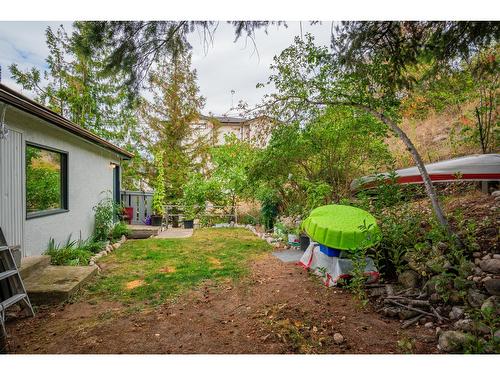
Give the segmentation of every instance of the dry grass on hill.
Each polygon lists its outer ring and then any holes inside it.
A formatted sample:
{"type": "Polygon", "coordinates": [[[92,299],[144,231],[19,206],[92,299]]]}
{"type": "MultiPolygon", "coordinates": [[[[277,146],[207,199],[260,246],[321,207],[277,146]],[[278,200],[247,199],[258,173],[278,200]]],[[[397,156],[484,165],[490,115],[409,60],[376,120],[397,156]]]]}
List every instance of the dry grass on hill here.
{"type": "MultiPolygon", "coordinates": [[[[465,115],[473,109],[474,103],[470,103],[464,106],[459,110],[451,110],[438,114],[431,114],[427,118],[422,120],[405,118],[401,125],[402,129],[407,133],[426,163],[430,163],[471,154],[480,153],[480,149],[479,144],[473,145],[463,142],[460,132],[463,127],[467,125],[473,125],[472,120],[465,115]]],[[[398,138],[393,136],[387,142],[392,153],[395,157],[396,163],[396,168],[402,168],[414,165],[413,161],[409,152],[407,152],[402,141],[398,138]]]]}

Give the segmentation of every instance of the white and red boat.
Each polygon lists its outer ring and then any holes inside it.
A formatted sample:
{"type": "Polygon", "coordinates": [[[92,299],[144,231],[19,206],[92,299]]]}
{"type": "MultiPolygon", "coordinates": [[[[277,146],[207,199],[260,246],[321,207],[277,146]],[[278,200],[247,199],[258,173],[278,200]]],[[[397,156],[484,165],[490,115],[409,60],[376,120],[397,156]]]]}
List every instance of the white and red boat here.
{"type": "MultiPolygon", "coordinates": [[[[500,154],[483,154],[467,156],[424,165],[432,181],[437,182],[472,181],[500,181],[500,154]]],[[[411,167],[395,171],[395,176],[388,173],[366,176],[353,180],[350,186],[352,192],[371,188],[375,186],[379,183],[394,178],[396,184],[419,184],[423,183],[422,177],[417,167],[411,167]]]]}

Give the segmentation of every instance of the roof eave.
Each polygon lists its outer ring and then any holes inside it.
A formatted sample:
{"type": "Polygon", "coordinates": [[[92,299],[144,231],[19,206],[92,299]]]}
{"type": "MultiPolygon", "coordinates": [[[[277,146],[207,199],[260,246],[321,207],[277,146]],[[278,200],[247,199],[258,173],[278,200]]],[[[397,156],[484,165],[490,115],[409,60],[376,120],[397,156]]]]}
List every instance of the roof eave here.
{"type": "Polygon", "coordinates": [[[100,146],[117,153],[127,160],[131,159],[135,155],[101,138],[89,131],[73,123],[65,118],[34,101],[17,92],[2,84],[0,84],[0,100],[21,110],[44,120],[60,128],[100,146]]]}

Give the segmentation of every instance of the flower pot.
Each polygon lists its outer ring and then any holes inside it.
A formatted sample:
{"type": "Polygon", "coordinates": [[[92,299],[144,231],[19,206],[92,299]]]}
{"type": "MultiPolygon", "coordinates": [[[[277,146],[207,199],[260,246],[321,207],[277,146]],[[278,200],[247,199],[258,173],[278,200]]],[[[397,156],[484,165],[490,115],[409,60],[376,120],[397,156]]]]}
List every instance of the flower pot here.
{"type": "Polygon", "coordinates": [[[294,246],[298,246],[300,245],[298,236],[294,234],[288,234],[288,244],[294,246]]]}
{"type": "Polygon", "coordinates": [[[162,220],[162,216],[160,215],[151,215],[151,225],[154,226],[161,226],[162,220]]]}
{"type": "Polygon", "coordinates": [[[183,220],[184,228],[187,229],[193,229],[194,225],[194,220],[183,220]]]}
{"type": "Polygon", "coordinates": [[[303,234],[300,237],[300,247],[301,251],[305,251],[308,247],[310,243],[310,239],[307,235],[303,234]]]}
{"type": "Polygon", "coordinates": [[[123,219],[129,222],[128,223],[128,224],[132,224],[131,223],[133,216],[133,207],[124,207],[124,214],[123,219]]]}

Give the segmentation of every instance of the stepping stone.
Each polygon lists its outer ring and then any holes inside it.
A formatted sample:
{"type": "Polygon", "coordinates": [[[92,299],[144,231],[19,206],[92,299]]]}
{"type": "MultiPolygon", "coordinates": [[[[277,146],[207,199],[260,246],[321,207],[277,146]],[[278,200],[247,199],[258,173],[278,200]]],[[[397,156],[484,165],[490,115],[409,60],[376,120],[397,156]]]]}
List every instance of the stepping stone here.
{"type": "Polygon", "coordinates": [[[165,230],[158,233],[158,234],[155,238],[165,239],[186,238],[191,237],[193,234],[193,229],[170,228],[169,228],[165,230]]]}
{"type": "Polygon", "coordinates": [[[280,260],[285,263],[298,262],[301,258],[303,256],[304,252],[299,249],[295,249],[291,248],[293,249],[288,249],[286,250],[273,252],[272,255],[279,259],[280,260]]]}
{"type": "Polygon", "coordinates": [[[37,272],[23,280],[29,297],[31,302],[36,305],[56,304],[65,301],[78,291],[84,285],[98,272],[98,266],[46,266],[41,271],[37,272]]]}

